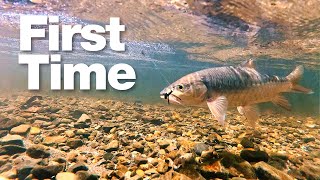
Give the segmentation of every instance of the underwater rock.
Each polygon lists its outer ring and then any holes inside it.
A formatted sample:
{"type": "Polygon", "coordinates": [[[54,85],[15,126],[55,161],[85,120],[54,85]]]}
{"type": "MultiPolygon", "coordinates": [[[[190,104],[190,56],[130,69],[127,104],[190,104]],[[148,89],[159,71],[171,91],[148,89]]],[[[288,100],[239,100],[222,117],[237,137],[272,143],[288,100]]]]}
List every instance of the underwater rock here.
{"type": "Polygon", "coordinates": [[[242,139],[240,143],[244,148],[254,148],[254,145],[252,141],[250,141],[250,139],[246,137],[242,138],[242,139]]]}
{"type": "Polygon", "coordinates": [[[61,172],[56,175],[56,180],[76,180],[77,178],[76,174],[69,172],[61,172]]]}
{"type": "Polygon", "coordinates": [[[63,171],[64,167],[62,164],[56,164],[58,165],[41,166],[36,166],[32,169],[31,174],[36,178],[41,179],[45,179],[50,178],[56,175],[60,172],[63,171]]]}
{"type": "Polygon", "coordinates": [[[75,149],[83,145],[84,144],[82,140],[81,139],[71,138],[67,140],[67,146],[71,147],[71,148],[75,149]]]}
{"type": "Polygon", "coordinates": [[[26,148],[21,146],[15,145],[3,145],[5,146],[1,146],[0,149],[0,155],[12,155],[22,153],[26,151],[26,148]]]}
{"type": "Polygon", "coordinates": [[[314,137],[311,135],[307,135],[303,137],[302,138],[302,139],[304,143],[308,143],[314,141],[315,141],[315,137],[314,137]]]}
{"type": "Polygon", "coordinates": [[[0,117],[0,121],[1,127],[0,125],[0,130],[10,130],[10,129],[23,123],[23,119],[19,118],[12,119],[10,118],[0,117]]]}
{"type": "Polygon", "coordinates": [[[119,141],[117,140],[113,140],[108,144],[107,144],[104,150],[107,152],[116,151],[119,149],[119,141]]]}
{"type": "Polygon", "coordinates": [[[75,164],[70,167],[69,166],[68,172],[77,173],[75,172],[82,171],[87,171],[89,170],[87,166],[82,162],[79,162],[75,164]]]}
{"type": "Polygon", "coordinates": [[[158,172],[163,174],[163,173],[167,172],[169,167],[168,168],[168,164],[164,161],[159,161],[157,168],[157,170],[158,172]]]}
{"type": "Polygon", "coordinates": [[[302,175],[309,180],[319,180],[320,178],[320,167],[315,165],[307,164],[303,165],[299,168],[299,169],[302,175]]]}
{"type": "Polygon", "coordinates": [[[0,139],[0,145],[11,145],[24,146],[23,140],[21,136],[19,135],[11,135],[9,134],[5,136],[0,139]]]}
{"type": "Polygon", "coordinates": [[[196,154],[200,156],[201,155],[203,151],[207,151],[209,148],[209,146],[204,143],[196,143],[194,147],[194,150],[196,154]]]}
{"type": "Polygon", "coordinates": [[[294,178],[283,172],[271,166],[264,162],[258,162],[253,166],[255,169],[257,177],[262,180],[293,180],[294,178]]]}
{"type": "Polygon", "coordinates": [[[26,152],[28,156],[32,157],[33,158],[46,158],[50,156],[50,152],[49,152],[47,147],[42,145],[34,145],[30,147],[29,147],[26,152]]]}
{"type": "Polygon", "coordinates": [[[14,127],[10,130],[10,133],[13,134],[24,135],[28,133],[31,127],[30,125],[26,124],[21,124],[21,125],[14,127]]]}
{"type": "Polygon", "coordinates": [[[45,145],[52,146],[58,144],[63,143],[67,141],[67,138],[63,136],[48,136],[44,138],[43,144],[45,145]]]}
{"type": "Polygon", "coordinates": [[[240,156],[240,157],[249,162],[257,162],[262,161],[267,162],[269,158],[269,156],[266,152],[262,151],[258,150],[260,151],[245,149],[241,151],[240,156]]]}

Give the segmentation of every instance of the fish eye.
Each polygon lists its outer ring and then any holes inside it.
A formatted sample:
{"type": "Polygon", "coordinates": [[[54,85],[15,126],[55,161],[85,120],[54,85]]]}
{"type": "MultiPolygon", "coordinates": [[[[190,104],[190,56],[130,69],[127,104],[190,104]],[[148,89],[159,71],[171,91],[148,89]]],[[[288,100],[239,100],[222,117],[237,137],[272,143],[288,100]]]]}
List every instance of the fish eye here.
{"type": "Polygon", "coordinates": [[[179,90],[183,90],[184,86],[183,85],[179,85],[177,86],[179,90]]]}

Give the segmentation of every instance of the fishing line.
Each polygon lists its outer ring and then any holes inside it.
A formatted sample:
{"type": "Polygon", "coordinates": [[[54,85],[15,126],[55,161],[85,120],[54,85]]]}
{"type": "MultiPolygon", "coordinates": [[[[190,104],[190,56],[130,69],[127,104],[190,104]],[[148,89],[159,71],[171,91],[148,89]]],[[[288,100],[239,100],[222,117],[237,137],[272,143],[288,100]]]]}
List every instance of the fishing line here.
{"type": "Polygon", "coordinates": [[[160,70],[154,61],[151,62],[154,64],[154,69],[158,70],[159,74],[161,75],[163,79],[165,79],[166,82],[169,86],[170,84],[170,83],[164,75],[160,70]]]}

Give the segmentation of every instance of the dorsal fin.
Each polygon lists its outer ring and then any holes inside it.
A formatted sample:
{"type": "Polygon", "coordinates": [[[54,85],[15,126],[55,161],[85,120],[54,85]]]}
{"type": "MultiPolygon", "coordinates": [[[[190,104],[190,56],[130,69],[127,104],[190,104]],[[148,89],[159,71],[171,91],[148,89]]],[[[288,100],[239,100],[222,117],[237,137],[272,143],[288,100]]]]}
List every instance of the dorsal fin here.
{"type": "Polygon", "coordinates": [[[255,65],[254,60],[250,59],[248,60],[247,60],[241,63],[240,66],[244,67],[251,68],[255,69],[255,65]]]}

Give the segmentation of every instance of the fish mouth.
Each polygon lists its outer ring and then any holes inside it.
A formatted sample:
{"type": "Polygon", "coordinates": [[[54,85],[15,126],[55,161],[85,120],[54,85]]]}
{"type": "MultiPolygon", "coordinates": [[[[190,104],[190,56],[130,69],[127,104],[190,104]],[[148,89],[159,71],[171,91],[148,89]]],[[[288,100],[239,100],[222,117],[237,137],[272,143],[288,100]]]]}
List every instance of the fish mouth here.
{"type": "Polygon", "coordinates": [[[163,90],[160,94],[160,97],[164,99],[167,99],[168,104],[170,104],[170,101],[177,102],[175,103],[182,104],[178,101],[181,101],[181,98],[177,97],[176,95],[172,94],[173,92],[173,90],[168,91],[170,92],[163,92],[163,90]]]}

